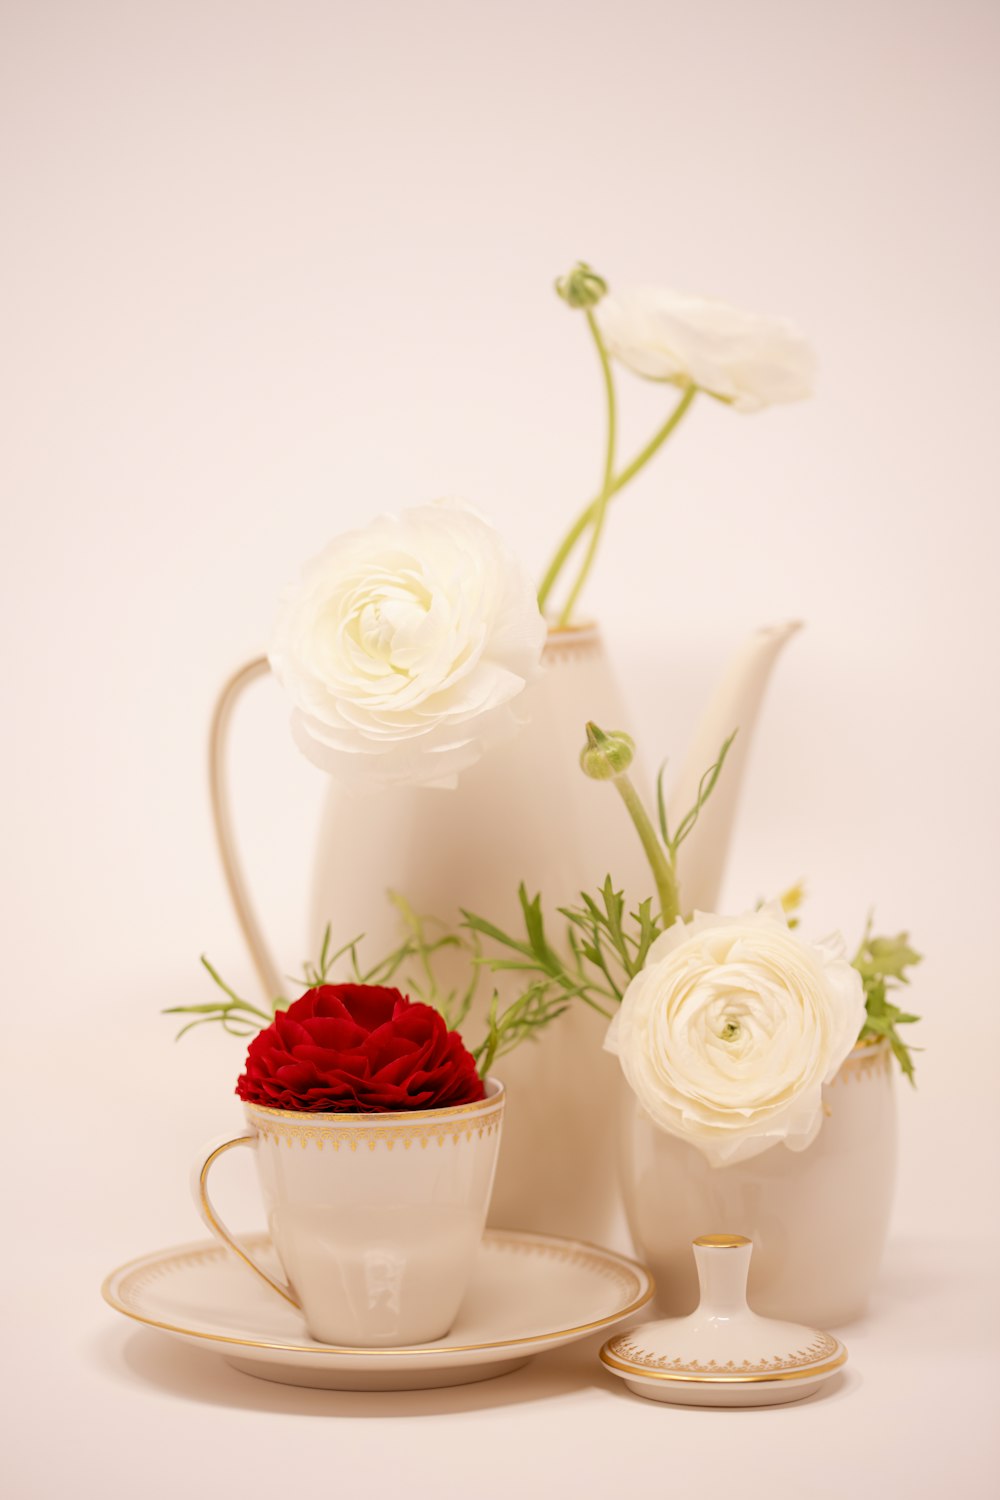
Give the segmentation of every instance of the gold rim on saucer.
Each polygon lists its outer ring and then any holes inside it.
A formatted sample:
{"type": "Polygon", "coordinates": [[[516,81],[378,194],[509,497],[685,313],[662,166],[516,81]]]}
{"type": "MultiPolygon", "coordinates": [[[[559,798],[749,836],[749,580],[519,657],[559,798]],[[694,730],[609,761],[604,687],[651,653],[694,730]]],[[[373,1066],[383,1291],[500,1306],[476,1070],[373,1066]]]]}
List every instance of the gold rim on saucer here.
{"type": "MultiPolygon", "coordinates": [[[[102,1297],[112,1308],[139,1324],[208,1343],[296,1354],[372,1359],[384,1356],[433,1359],[446,1355],[535,1346],[576,1337],[615,1324],[647,1304],[656,1291],[652,1275],[644,1266],[628,1257],[586,1241],[519,1231],[485,1230],[484,1245],[545,1254],[569,1264],[584,1265],[598,1274],[623,1284],[623,1306],[587,1323],[549,1329],[544,1332],[460,1345],[440,1341],[426,1345],[372,1348],[324,1344],[313,1341],[292,1343],[216,1333],[155,1318],[137,1310],[127,1302],[128,1280],[146,1271],[158,1278],[192,1260],[226,1262],[227,1247],[214,1241],[203,1241],[136,1258],[113,1270],[102,1283],[102,1297]]],[[[270,1245],[268,1234],[246,1235],[246,1242],[258,1250],[270,1245]]]]}

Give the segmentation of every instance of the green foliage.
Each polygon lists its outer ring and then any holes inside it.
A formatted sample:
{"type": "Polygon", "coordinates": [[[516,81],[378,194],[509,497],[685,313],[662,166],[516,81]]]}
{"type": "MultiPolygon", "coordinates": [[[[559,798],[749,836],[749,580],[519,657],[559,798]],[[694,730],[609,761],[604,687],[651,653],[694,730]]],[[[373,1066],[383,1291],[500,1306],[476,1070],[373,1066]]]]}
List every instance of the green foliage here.
{"type": "Polygon", "coordinates": [[[269,1024],[277,1010],[286,1006],[288,1002],[279,998],[272,1001],[270,1011],[265,1011],[243,999],[225,982],[206,956],[202,955],[200,961],[214,982],[228,999],[199,1004],[186,1004],[167,1008],[161,1013],[193,1016],[191,1020],[181,1027],[176,1036],[177,1041],[195,1027],[211,1023],[220,1024],[224,1030],[237,1037],[252,1036],[263,1027],[269,1024]]]}
{"type": "Polygon", "coordinates": [[[500,956],[487,956],[481,960],[492,972],[515,971],[524,974],[529,987],[526,995],[536,992],[548,1006],[559,1007],[549,1019],[554,1019],[570,1002],[579,1000],[610,1020],[631,978],[643,968],[650,946],[663,928],[653,912],[652,897],[642,902],[634,912],[628,912],[623,892],[616,891],[609,875],[595,898],[582,892],[580,905],[558,909],[566,924],[561,945],[554,947],[546,932],[540,894],[530,897],[523,882],[518,891],[524,933],[512,934],[474,913],[463,910],[466,928],[500,947],[500,956]]]}
{"type": "MultiPolygon", "coordinates": [[[[334,982],[333,974],[339,966],[349,972],[339,974],[342,982],[384,985],[392,983],[407,960],[417,956],[424,962],[444,945],[444,940],[427,941],[422,933],[419,941],[411,935],[392,952],[369,969],[363,968],[359,960],[359,946],[364,940],[363,934],[335,949],[331,947],[331,927],[327,924],[317,962],[304,964],[301,979],[290,978],[290,982],[301,992],[322,984],[334,982]]],[[[226,998],[205,1003],[179,1005],[167,1008],[163,1013],[194,1016],[177,1033],[177,1041],[194,1027],[210,1023],[219,1024],[230,1034],[243,1038],[252,1036],[271,1022],[278,1011],[287,1009],[290,999],[283,995],[272,998],[269,1009],[263,1009],[240,997],[225,981],[204,954],[201,963],[226,998]]]]}
{"type": "MultiPolygon", "coordinates": [[[[905,1076],[915,1087],[915,1069],[912,1053],[918,1050],[906,1042],[897,1031],[897,1026],[917,1023],[921,1018],[895,1005],[889,997],[892,991],[910,982],[906,971],[922,961],[922,956],[910,945],[909,934],[904,932],[892,937],[872,937],[870,916],[860,945],[851,964],[861,974],[866,1002],[866,1018],[858,1040],[886,1038],[905,1076]]],[[[791,927],[798,926],[797,912],[805,900],[805,884],[800,880],[786,890],[779,899],[791,927]]]]}
{"type": "Polygon", "coordinates": [[[531,986],[506,1008],[500,1010],[498,993],[494,991],[487,1016],[487,1033],[485,1039],[473,1051],[479,1073],[483,1080],[487,1078],[496,1060],[505,1055],[525,1040],[531,1040],[563,1013],[569,1003],[543,982],[531,986]]]}
{"type": "MultiPolygon", "coordinates": [[[[403,935],[399,945],[368,968],[362,964],[359,954],[363,934],[338,947],[332,946],[330,924],[326,927],[318,959],[304,963],[302,977],[289,980],[300,992],[328,983],[343,982],[399,987],[412,999],[429,1005],[440,1012],[450,1030],[461,1030],[469,1017],[483,974],[479,935],[470,927],[454,933],[437,921],[419,916],[402,896],[389,893],[400,919],[403,935]],[[438,955],[447,950],[462,954],[467,981],[458,988],[445,988],[437,964],[438,955]]],[[[484,1079],[495,1061],[557,1019],[568,1003],[559,989],[534,982],[514,1001],[502,1009],[495,991],[487,1011],[485,1035],[478,1045],[469,1046],[484,1079]]],[[[224,997],[207,1003],[176,1005],[163,1013],[191,1017],[176,1035],[178,1039],[196,1026],[214,1023],[240,1039],[254,1036],[291,1002],[286,996],[277,996],[266,1010],[238,996],[204,955],[201,962],[224,997]]],[[[529,922],[533,941],[545,946],[540,905],[537,900],[529,922]]]]}
{"type": "MultiPolygon", "coordinates": [[[[301,991],[334,981],[397,986],[411,997],[440,1011],[450,1030],[462,1030],[472,1011],[484,972],[520,974],[524,986],[514,1000],[502,1007],[496,989],[488,1005],[482,1040],[467,1044],[484,1079],[498,1060],[524,1042],[538,1037],[574,1003],[582,1002],[610,1021],[631,980],[639,973],[664,925],[650,897],[631,910],[609,875],[595,895],[581,893],[578,904],[557,909],[565,924],[556,940],[549,933],[540,892],[530,897],[523,881],[519,888],[520,926],[512,932],[466,909],[459,932],[417,914],[403,897],[389,893],[403,928],[400,944],[368,968],[359,958],[363,935],[334,948],[328,924],[317,961],[305,963],[301,978],[291,981],[301,991]],[[436,961],[443,952],[460,954],[468,974],[460,987],[445,987],[436,961]]],[[[886,1038],[906,1077],[914,1083],[913,1050],[897,1030],[920,1019],[894,1003],[891,996],[909,981],[909,970],[922,960],[904,932],[893,937],[872,936],[870,919],[853,962],[863,981],[867,1015],[859,1038],[886,1038]]],[[[223,979],[205,956],[201,962],[224,997],[207,1003],[172,1006],[165,1013],[191,1017],[177,1034],[178,1039],[196,1026],[213,1023],[240,1039],[253,1036],[291,1002],[284,996],[276,997],[265,1010],[241,998],[223,979]]],[[[671,838],[667,829],[661,791],[658,798],[661,830],[671,858],[692,828],[717,779],[732,741],[731,735],[701,782],[696,802],[671,838]]],[[[804,895],[801,881],[779,898],[792,927],[804,895]]]]}
{"type": "MultiPolygon", "coordinates": [[[[399,963],[391,971],[394,977],[404,965],[408,968],[403,978],[403,987],[409,996],[440,1011],[450,1030],[460,1030],[474,1003],[480,978],[478,941],[473,937],[450,931],[439,921],[418,916],[403,896],[390,891],[389,896],[400,917],[405,935],[399,954],[399,963]],[[459,951],[466,960],[468,980],[462,988],[445,990],[435,964],[436,955],[446,950],[459,951]]],[[[364,982],[385,984],[386,980],[375,978],[364,982]]]]}
{"type": "Polygon", "coordinates": [[[695,802],[682,819],[674,833],[670,833],[667,819],[663,780],[667,764],[666,760],[661,766],[657,778],[657,804],[659,824],[664,844],[674,865],[681,845],[693,830],[702,810],[712,793],[722,771],[726,758],[738,732],[734,730],[722,744],[717,759],[703,774],[700,780],[695,802]]]}
{"type": "Polygon", "coordinates": [[[515,972],[523,976],[526,988],[514,1005],[526,1033],[541,1030],[573,1003],[580,1001],[610,1020],[630,981],[643,967],[653,941],[679,914],[676,868],[678,850],[697,823],[701,810],[714,790],[737,731],[723,742],[717,757],[701,778],[695,801],[672,835],[668,827],[661,769],[656,787],[662,848],[649,815],[627,774],[634,754],[633,741],[621,732],[609,734],[590,721],[586,726],[587,742],[580,761],[586,775],[611,782],[623,799],[645,852],[659,901],[656,910],[652,896],[631,910],[609,874],[596,895],[580,893],[579,904],[557,908],[566,925],[560,941],[554,945],[546,930],[541,893],[530,896],[523,881],[518,891],[522,931],[509,932],[483,916],[463,909],[466,930],[500,950],[479,960],[494,973],[515,972]]]}
{"type": "Polygon", "coordinates": [[[577,261],[571,271],[555,280],[555,291],[571,308],[577,309],[594,307],[604,296],[608,289],[607,282],[584,261],[577,261]]]}
{"type": "Polygon", "coordinates": [[[918,1022],[919,1016],[907,1012],[890,1001],[890,993],[909,983],[908,970],[920,962],[922,957],[910,944],[908,934],[904,932],[892,937],[872,937],[870,918],[862,941],[852,963],[861,975],[865,993],[867,1015],[860,1039],[886,1037],[903,1072],[911,1084],[915,1084],[915,1070],[912,1055],[913,1048],[899,1035],[897,1027],[918,1022]]]}

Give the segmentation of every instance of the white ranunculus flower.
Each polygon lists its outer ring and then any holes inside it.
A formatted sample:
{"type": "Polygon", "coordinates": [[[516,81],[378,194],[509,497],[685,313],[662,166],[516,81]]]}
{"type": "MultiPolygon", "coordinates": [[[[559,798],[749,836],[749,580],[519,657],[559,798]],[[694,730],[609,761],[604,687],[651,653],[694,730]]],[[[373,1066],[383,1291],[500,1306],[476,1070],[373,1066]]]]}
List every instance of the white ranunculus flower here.
{"type": "Polygon", "coordinates": [[[794,1151],[810,1146],[822,1124],[822,1085],[831,1080],[856,1042],[866,1014],[861,975],[845,960],[840,937],[811,945],[797,937],[786,924],[779,905],[737,918],[696,914],[691,924],[679,921],[652,945],[644,969],[631,981],[604,1046],[618,1055],[623,1071],[638,1100],[658,1126],[700,1148],[714,1166],[746,1160],[780,1141],[794,1151]]]}
{"type": "Polygon", "coordinates": [[[456,502],[441,501],[379,518],[363,529],[343,534],[304,568],[300,582],[284,593],[269,661],[293,702],[292,734],[310,760],[340,777],[373,783],[453,785],[459,772],[475,762],[489,746],[511,735],[519,721],[513,701],[538,673],[546,629],[531,580],[492,527],[472,510],[456,502]]]}
{"type": "Polygon", "coordinates": [[[788,320],[749,314],[724,303],[659,288],[638,288],[619,295],[608,294],[594,310],[609,352],[639,375],[685,387],[692,384],[743,412],[754,412],[772,404],[799,400],[812,394],[815,363],[812,350],[800,332],[788,320]]]}

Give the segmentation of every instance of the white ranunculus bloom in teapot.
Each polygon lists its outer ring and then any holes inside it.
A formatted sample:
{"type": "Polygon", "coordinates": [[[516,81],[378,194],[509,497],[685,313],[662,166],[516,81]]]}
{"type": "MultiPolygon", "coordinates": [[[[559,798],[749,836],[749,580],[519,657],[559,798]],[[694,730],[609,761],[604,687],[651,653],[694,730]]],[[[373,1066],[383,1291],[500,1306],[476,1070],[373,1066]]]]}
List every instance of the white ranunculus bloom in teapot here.
{"type": "Polygon", "coordinates": [[[539,670],[546,628],[530,578],[493,528],[473,511],[456,502],[442,501],[378,518],[363,529],[341,535],[303,569],[301,580],[284,594],[269,661],[293,703],[292,731],[300,748],[316,764],[344,778],[376,784],[453,785],[458,774],[517,728],[516,700],[539,670]]]}
{"type": "Polygon", "coordinates": [[[780,1142],[801,1152],[813,1142],[823,1122],[822,1085],[830,1083],[855,1044],[867,1017],[861,974],[845,959],[840,938],[809,945],[790,930],[779,904],[736,918],[696,913],[688,924],[679,919],[651,945],[645,967],[632,979],[607,1035],[606,1048],[617,1054],[628,1083],[655,1124],[699,1148],[714,1166],[723,1166],[747,1159],[780,1142]]]}
{"type": "Polygon", "coordinates": [[[639,375],[685,388],[697,388],[743,412],[755,412],[773,404],[796,401],[812,394],[815,361],[810,346],[790,320],[748,313],[722,302],[650,286],[606,296],[595,313],[609,353],[639,375]]]}

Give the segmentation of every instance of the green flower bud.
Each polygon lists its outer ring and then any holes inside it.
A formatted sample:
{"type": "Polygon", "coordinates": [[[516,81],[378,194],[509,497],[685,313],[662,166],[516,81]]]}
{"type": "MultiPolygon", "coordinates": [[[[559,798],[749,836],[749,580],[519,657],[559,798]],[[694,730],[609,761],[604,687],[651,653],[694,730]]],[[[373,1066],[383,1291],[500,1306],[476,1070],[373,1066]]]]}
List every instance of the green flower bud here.
{"type": "Polygon", "coordinates": [[[608,290],[607,282],[593,270],[586,262],[579,261],[569,273],[557,279],[555,283],[555,288],[559,296],[572,308],[590,308],[599,303],[608,290]]]}
{"type": "Polygon", "coordinates": [[[596,780],[611,780],[625,773],[634,759],[635,747],[633,739],[621,730],[607,734],[592,723],[586,725],[587,743],[580,754],[580,765],[586,776],[596,780]]]}

